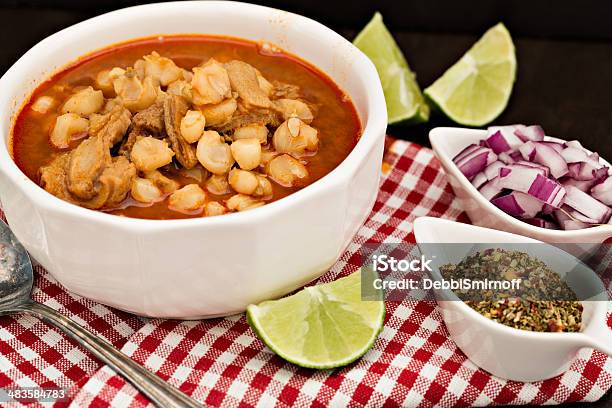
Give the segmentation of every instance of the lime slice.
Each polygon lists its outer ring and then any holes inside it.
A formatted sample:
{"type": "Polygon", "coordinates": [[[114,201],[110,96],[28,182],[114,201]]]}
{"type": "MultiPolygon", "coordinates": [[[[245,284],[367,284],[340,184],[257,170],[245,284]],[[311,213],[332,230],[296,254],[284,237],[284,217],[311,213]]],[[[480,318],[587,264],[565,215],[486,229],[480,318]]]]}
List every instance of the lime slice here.
{"type": "Polygon", "coordinates": [[[388,123],[393,124],[404,122],[408,124],[426,122],[429,118],[429,107],[426,102],[404,56],[383,22],[381,14],[377,12],[372,19],[358,35],[352,43],[368,56],[375,65],[381,81],[386,101],[388,116],[388,123]]]}
{"type": "Polygon", "coordinates": [[[463,56],[460,60],[451,67],[438,79],[424,91],[425,95],[444,113],[451,119],[460,124],[470,126],[482,126],[494,120],[506,107],[511,93],[516,74],[517,65],[514,45],[509,32],[503,24],[499,23],[487,31],[480,40],[473,45],[463,56]]]}
{"type": "Polygon", "coordinates": [[[347,365],[364,355],[372,346],[383,326],[385,309],[381,291],[373,300],[361,300],[361,273],[358,271],[350,275],[330,283],[307,287],[294,295],[275,301],[266,301],[258,305],[250,305],[247,309],[247,320],[257,334],[268,347],[282,358],[299,366],[320,369],[327,369],[347,365]]]}

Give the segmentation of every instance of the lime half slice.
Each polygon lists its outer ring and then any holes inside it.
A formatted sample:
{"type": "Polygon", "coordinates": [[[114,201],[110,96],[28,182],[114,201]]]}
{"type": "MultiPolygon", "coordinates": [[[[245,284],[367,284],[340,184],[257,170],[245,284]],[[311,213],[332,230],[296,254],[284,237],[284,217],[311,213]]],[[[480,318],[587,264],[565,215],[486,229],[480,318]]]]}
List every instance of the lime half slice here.
{"type": "Polygon", "coordinates": [[[377,12],[371,20],[353,41],[354,45],[367,55],[375,65],[381,81],[387,105],[388,119],[388,124],[394,124],[402,122],[411,123],[417,123],[426,122],[429,118],[429,108],[424,99],[413,73],[397,44],[383,23],[381,14],[377,12]]]}
{"type": "Polygon", "coordinates": [[[385,308],[381,293],[377,300],[361,300],[361,271],[330,283],[307,287],[294,295],[275,301],[266,301],[258,305],[250,305],[247,309],[247,320],[257,334],[268,347],[282,358],[299,366],[320,369],[327,369],[347,365],[364,355],[372,346],[383,326],[385,313],[385,308]]]}
{"type": "Polygon", "coordinates": [[[460,60],[447,70],[443,75],[424,91],[425,95],[445,114],[454,121],[460,124],[470,126],[482,126],[494,120],[506,108],[515,79],[517,65],[514,45],[509,32],[503,24],[499,23],[487,31],[480,40],[473,45],[463,56],[460,60]]]}

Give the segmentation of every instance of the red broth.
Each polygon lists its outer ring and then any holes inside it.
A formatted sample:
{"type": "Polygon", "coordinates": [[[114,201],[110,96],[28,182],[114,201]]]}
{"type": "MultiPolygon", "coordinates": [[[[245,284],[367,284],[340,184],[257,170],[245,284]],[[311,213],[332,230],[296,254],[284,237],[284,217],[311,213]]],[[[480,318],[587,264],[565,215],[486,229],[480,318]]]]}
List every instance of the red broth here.
{"type": "MultiPolygon", "coordinates": [[[[232,38],[192,35],[183,35],[141,39],[112,46],[85,56],[40,85],[19,113],[12,129],[12,155],[19,168],[34,182],[40,183],[40,168],[46,166],[61,152],[49,142],[49,134],[61,107],[61,102],[45,115],[32,110],[32,103],[42,96],[49,96],[59,101],[65,101],[77,87],[94,86],[97,74],[104,69],[132,66],[135,61],[154,51],[173,60],[180,67],[189,69],[212,57],[221,62],[238,59],[253,65],[269,80],[276,80],[300,86],[304,99],[318,108],[312,124],[319,132],[319,146],[316,154],[304,158],[310,175],[301,184],[287,188],[273,182],[273,197],[270,201],[278,200],[314,182],[327,174],[342,162],[354,147],[361,134],[361,125],[354,106],[349,98],[324,73],[293,55],[263,47],[257,43],[232,38]]],[[[199,217],[203,214],[186,214],[168,208],[168,199],[149,205],[136,202],[129,195],[119,207],[102,210],[112,214],[138,218],[155,219],[167,219],[199,217]]],[[[183,185],[195,182],[184,177],[174,171],[164,174],[183,185]]],[[[216,196],[209,194],[209,199],[222,202],[232,195],[216,196]]],[[[204,188],[204,179],[200,184],[204,188]]]]}

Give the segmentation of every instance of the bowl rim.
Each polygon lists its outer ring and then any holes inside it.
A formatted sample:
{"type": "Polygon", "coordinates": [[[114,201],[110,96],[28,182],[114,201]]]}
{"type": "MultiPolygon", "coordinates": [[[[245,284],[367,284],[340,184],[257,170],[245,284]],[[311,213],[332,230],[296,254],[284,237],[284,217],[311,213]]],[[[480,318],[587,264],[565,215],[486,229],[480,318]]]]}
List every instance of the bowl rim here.
{"type": "MultiPolygon", "coordinates": [[[[583,304],[586,302],[595,303],[594,308],[594,313],[588,324],[583,326],[579,332],[538,332],[514,328],[494,321],[482,315],[473,309],[460,299],[456,300],[440,301],[436,296],[436,303],[440,303],[444,302],[454,304],[460,312],[470,317],[480,324],[484,326],[489,330],[496,330],[508,336],[519,337],[540,341],[562,341],[574,340],[583,342],[589,337],[584,332],[596,323],[594,319],[595,313],[599,313],[596,317],[605,316],[605,308],[600,305],[606,301],[579,301],[583,304]]],[[[552,245],[545,242],[529,237],[505,231],[496,230],[471,224],[466,224],[451,220],[427,216],[422,216],[416,218],[413,224],[414,231],[422,227],[417,226],[424,223],[459,224],[464,224],[468,228],[472,228],[487,231],[489,233],[519,237],[526,242],[539,243],[552,245]]],[[[417,235],[415,231],[415,239],[418,247],[419,242],[416,238],[417,235]]],[[[453,291],[449,291],[455,295],[453,291]]]]}
{"type": "MultiPolygon", "coordinates": [[[[360,80],[364,84],[365,118],[358,114],[362,127],[361,135],[354,147],[339,165],[323,177],[307,186],[281,199],[248,211],[231,213],[216,217],[202,217],[183,219],[145,219],[119,216],[78,206],[55,197],[26,176],[16,164],[9,151],[10,136],[15,117],[6,118],[10,123],[8,134],[5,141],[0,148],[0,169],[15,186],[23,191],[39,208],[79,218],[91,222],[111,224],[115,227],[127,229],[136,228],[152,231],[191,227],[198,227],[202,225],[221,226],[267,218],[278,212],[291,208],[300,202],[308,199],[331,187],[348,182],[375,144],[387,125],[387,116],[386,105],[379,77],[372,61],[362,52],[350,42],[323,24],[304,16],[269,7],[240,2],[216,1],[190,1],[155,3],[124,8],[109,12],[83,21],[63,29],[45,38],[32,47],[9,68],[0,80],[0,86],[10,87],[12,83],[18,83],[14,78],[19,77],[21,69],[31,64],[31,60],[46,47],[51,44],[78,39],[79,33],[91,26],[103,26],[110,21],[135,16],[147,18],[148,12],[180,8],[190,12],[215,8],[217,12],[224,7],[240,10],[246,15],[280,12],[293,19],[297,19],[308,31],[316,31],[348,49],[355,56],[351,63],[352,71],[360,72],[360,80]]],[[[0,105],[10,106],[11,102],[7,92],[0,95],[0,105]]],[[[64,64],[37,81],[37,84],[65,68],[64,64]]],[[[318,68],[317,65],[303,58],[307,62],[318,68]]],[[[352,97],[349,93],[340,88],[347,96],[352,97]]],[[[302,58],[297,52],[292,54],[302,58]]],[[[20,112],[22,105],[15,114],[20,112]]],[[[97,51],[92,49],[88,53],[97,51]]]]}
{"type": "MultiPolygon", "coordinates": [[[[511,216],[500,209],[484,198],[452,161],[452,158],[447,155],[445,148],[441,147],[446,136],[441,132],[452,131],[466,131],[477,132],[484,135],[487,131],[484,129],[480,129],[456,127],[437,127],[430,130],[429,135],[430,142],[440,161],[444,163],[456,177],[459,182],[466,188],[472,198],[476,200],[481,206],[485,206],[503,220],[512,224],[518,228],[524,229],[536,234],[547,235],[551,237],[564,237],[562,238],[574,237],[578,239],[600,233],[604,234],[608,232],[612,238],[612,225],[599,225],[578,230],[556,230],[539,227],[532,225],[511,216]]],[[[557,140],[565,142],[565,140],[550,136],[545,136],[546,140],[557,140]]],[[[601,157],[605,164],[609,165],[611,164],[601,157]]]]}

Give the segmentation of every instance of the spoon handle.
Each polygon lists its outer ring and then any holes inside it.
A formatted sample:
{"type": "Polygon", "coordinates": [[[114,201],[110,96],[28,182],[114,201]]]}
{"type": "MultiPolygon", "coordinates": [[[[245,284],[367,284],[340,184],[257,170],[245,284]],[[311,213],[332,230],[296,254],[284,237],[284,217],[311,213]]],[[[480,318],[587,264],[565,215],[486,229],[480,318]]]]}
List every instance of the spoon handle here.
{"type": "Polygon", "coordinates": [[[81,326],[47,306],[36,302],[29,302],[18,306],[17,310],[34,315],[53,325],[74,339],[102,361],[111,367],[150,399],[156,405],[160,407],[184,407],[201,408],[202,406],[191,398],[146,369],[122,353],[109,343],[86,330],[81,326]]]}

